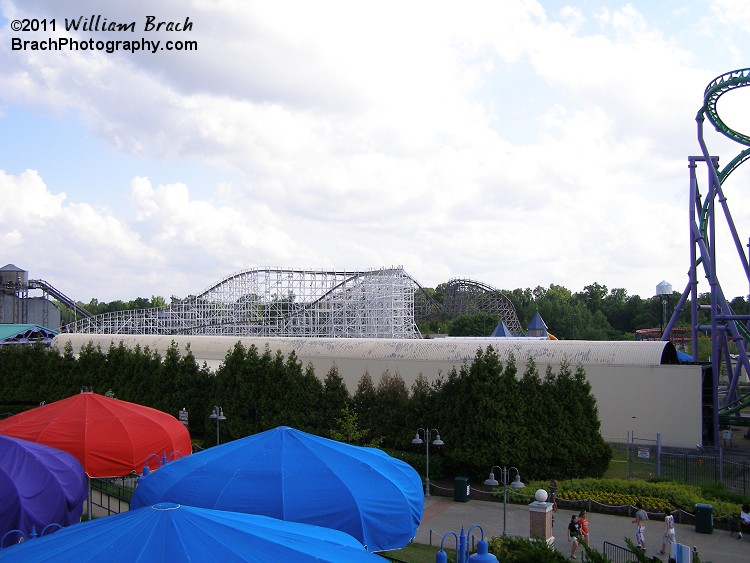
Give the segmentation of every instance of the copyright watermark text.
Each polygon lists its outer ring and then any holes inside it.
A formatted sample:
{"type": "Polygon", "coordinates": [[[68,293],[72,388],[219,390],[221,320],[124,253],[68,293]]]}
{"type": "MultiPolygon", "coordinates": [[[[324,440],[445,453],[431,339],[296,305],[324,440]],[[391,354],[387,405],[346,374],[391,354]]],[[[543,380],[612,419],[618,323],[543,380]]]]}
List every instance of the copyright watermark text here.
{"type": "Polygon", "coordinates": [[[10,22],[10,29],[19,34],[35,33],[34,40],[23,35],[11,36],[11,50],[16,51],[103,51],[109,53],[124,51],[135,53],[141,51],[156,53],[160,51],[198,51],[198,41],[194,40],[151,39],[146,37],[108,40],[89,38],[74,38],[57,34],[56,32],[89,33],[97,33],[130,34],[138,32],[145,33],[160,33],[168,32],[183,33],[192,31],[194,24],[189,17],[175,21],[161,20],[155,16],[145,16],[144,20],[123,22],[111,20],[101,15],[93,15],[85,17],[40,19],[36,18],[16,19],[10,22]],[[37,37],[39,32],[56,34],[41,39],[37,37]]]}

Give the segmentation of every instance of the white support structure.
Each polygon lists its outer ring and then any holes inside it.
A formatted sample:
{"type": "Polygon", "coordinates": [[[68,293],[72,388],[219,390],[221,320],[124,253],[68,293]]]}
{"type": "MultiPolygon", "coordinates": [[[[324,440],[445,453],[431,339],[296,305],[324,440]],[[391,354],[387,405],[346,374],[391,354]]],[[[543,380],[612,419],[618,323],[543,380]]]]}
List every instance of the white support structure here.
{"type": "Polygon", "coordinates": [[[250,269],[231,275],[197,296],[173,300],[170,305],[154,309],[122,311],[86,318],[64,327],[64,332],[103,334],[143,334],[186,335],[197,334],[245,336],[372,338],[421,338],[414,319],[414,295],[421,287],[400,267],[365,271],[324,271],[289,269],[250,269]]]}

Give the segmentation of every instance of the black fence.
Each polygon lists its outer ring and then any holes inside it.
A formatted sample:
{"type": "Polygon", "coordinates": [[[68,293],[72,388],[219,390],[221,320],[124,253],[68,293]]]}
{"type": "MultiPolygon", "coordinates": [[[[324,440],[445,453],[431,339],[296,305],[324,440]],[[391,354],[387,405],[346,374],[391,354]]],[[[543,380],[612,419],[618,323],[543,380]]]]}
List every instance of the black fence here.
{"type": "Polygon", "coordinates": [[[613,563],[629,563],[638,561],[636,554],[626,547],[619,546],[605,541],[603,545],[602,553],[607,557],[607,559],[613,563]]]}
{"type": "Polygon", "coordinates": [[[117,478],[94,478],[90,480],[89,498],[92,514],[88,515],[91,518],[110,515],[128,511],[130,506],[130,502],[137,483],[137,476],[128,476],[117,478]]]}
{"type": "Polygon", "coordinates": [[[629,445],[628,454],[628,477],[647,479],[654,478],[663,478],[687,484],[698,486],[720,482],[727,490],[750,497],[750,455],[722,448],[699,448],[688,450],[661,446],[658,440],[649,440],[635,437],[629,445]]]}
{"type": "Polygon", "coordinates": [[[743,457],[728,456],[722,453],[716,454],[711,453],[707,454],[664,452],[662,456],[662,477],[681,482],[696,485],[712,483],[722,483],[727,489],[750,497],[750,460],[743,457]]]}

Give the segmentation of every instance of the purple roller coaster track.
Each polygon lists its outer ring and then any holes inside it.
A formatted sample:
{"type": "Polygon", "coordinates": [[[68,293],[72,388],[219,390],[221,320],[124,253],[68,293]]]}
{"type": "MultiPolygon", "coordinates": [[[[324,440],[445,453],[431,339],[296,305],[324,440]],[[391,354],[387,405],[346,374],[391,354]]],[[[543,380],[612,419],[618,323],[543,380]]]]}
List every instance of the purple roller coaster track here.
{"type": "MultiPolygon", "coordinates": [[[[750,288],[750,269],[747,256],[731,215],[722,186],[733,171],[750,158],[750,148],[743,149],[723,168],[719,168],[719,157],[711,155],[704,139],[704,122],[706,117],[719,133],[746,147],[750,147],[750,137],[727,126],[718,114],[717,101],[726,93],[750,85],[750,68],[728,72],[714,79],[705,89],[703,104],[696,116],[698,141],[701,155],[689,157],[690,195],[690,266],[687,285],[662,335],[662,340],[668,340],[678,318],[690,298],[692,360],[698,362],[698,334],[711,334],[711,381],[704,382],[704,388],[712,391],[704,400],[704,418],[707,429],[707,438],[715,445],[719,443],[720,427],[732,425],[750,426],[750,417],[741,417],[741,411],[750,405],[750,394],[741,395],[738,385],[742,373],[750,373],[748,353],[750,313],[733,311],[722,290],[717,265],[716,229],[723,220],[734,243],[741,268],[750,288]],[[698,282],[702,276],[709,284],[710,304],[699,304],[698,282]],[[698,168],[707,170],[707,186],[704,194],[699,193],[698,168]]],[[[722,265],[729,263],[722,254],[722,265]]]]}

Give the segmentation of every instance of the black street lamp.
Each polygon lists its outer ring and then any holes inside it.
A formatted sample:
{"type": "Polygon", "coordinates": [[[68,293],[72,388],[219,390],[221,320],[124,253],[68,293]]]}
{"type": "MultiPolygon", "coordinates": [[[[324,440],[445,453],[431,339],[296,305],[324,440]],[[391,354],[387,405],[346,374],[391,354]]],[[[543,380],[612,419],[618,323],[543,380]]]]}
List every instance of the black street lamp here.
{"type": "Polygon", "coordinates": [[[425,442],[426,452],[426,468],[425,491],[425,495],[426,497],[430,496],[429,465],[429,447],[431,438],[433,433],[435,434],[435,438],[432,442],[433,445],[438,446],[444,445],[444,442],[441,440],[438,429],[429,429],[419,428],[411,444],[419,445],[425,442]],[[420,432],[422,432],[424,439],[420,438],[420,432]]]}
{"type": "Polygon", "coordinates": [[[503,536],[507,536],[506,531],[507,511],[506,507],[507,503],[507,497],[508,475],[510,470],[515,470],[515,477],[510,484],[511,487],[515,489],[522,489],[526,486],[521,482],[519,470],[514,467],[507,467],[493,466],[487,480],[485,480],[484,485],[487,486],[496,487],[502,484],[504,488],[503,503],[503,536]],[[500,469],[502,481],[499,483],[495,478],[494,469],[500,469]]]}
{"type": "Polygon", "coordinates": [[[226,419],[223,413],[223,408],[219,406],[214,406],[213,410],[209,418],[216,420],[216,435],[217,437],[216,440],[218,446],[220,442],[219,425],[220,421],[225,421],[226,419]]]}

